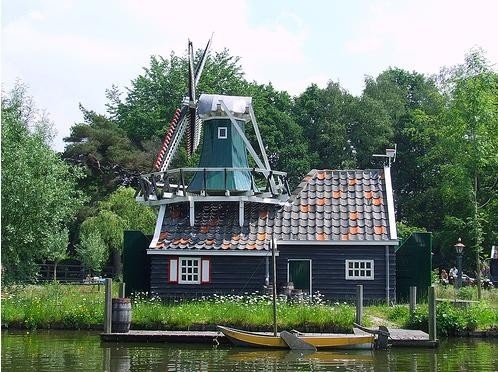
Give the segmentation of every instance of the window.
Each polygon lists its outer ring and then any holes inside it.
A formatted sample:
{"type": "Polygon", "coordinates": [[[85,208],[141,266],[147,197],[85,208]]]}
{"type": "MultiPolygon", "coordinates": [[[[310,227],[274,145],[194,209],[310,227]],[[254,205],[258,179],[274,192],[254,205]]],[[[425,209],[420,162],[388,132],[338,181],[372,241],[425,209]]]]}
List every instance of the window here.
{"type": "Polygon", "coordinates": [[[169,282],[183,284],[191,284],[210,283],[210,260],[206,258],[202,259],[197,257],[183,257],[179,258],[173,258],[169,260],[169,282]]]}
{"type": "Polygon", "coordinates": [[[196,284],[200,283],[200,258],[180,258],[179,263],[180,268],[179,277],[179,284],[196,284]]]}
{"type": "Polygon", "coordinates": [[[353,280],[357,279],[364,280],[374,280],[374,260],[346,260],[345,267],[345,272],[346,280],[353,280]]]}
{"type": "Polygon", "coordinates": [[[227,139],[227,127],[218,127],[218,139],[227,139]]]}

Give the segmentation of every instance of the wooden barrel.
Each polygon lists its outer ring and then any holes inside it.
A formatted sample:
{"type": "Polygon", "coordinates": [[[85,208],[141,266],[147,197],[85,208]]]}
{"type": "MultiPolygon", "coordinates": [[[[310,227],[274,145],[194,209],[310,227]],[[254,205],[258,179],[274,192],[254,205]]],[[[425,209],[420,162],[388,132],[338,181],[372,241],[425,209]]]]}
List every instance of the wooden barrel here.
{"type": "Polygon", "coordinates": [[[113,333],[125,333],[129,332],[131,321],[131,302],[129,298],[113,298],[112,301],[112,329],[111,327],[113,333]]]}

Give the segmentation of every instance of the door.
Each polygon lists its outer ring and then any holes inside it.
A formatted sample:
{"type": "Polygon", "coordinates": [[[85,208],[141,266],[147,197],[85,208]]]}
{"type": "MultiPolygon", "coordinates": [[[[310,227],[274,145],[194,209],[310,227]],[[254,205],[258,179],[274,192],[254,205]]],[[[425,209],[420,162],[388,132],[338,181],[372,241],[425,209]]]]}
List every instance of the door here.
{"type": "Polygon", "coordinates": [[[311,259],[293,259],[288,261],[288,282],[293,282],[295,289],[299,289],[308,294],[312,294],[311,266],[311,259]]]}

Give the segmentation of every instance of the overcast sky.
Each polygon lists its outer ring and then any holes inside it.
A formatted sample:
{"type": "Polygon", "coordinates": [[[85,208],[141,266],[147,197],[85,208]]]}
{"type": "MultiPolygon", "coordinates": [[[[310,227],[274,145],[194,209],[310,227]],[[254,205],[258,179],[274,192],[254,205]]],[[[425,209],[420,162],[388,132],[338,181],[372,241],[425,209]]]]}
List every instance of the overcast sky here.
{"type": "Polygon", "coordinates": [[[39,108],[47,110],[59,133],[53,145],[58,151],[63,149],[62,138],[68,135],[70,126],[83,119],[77,104],[101,113],[105,112],[105,90],[114,84],[123,89],[148,66],[150,55],[168,56],[172,50],[181,56],[185,53],[188,37],[193,41],[196,48],[203,48],[210,35],[214,32],[212,49],[217,50],[228,49],[232,55],[239,56],[247,79],[263,83],[271,82],[276,88],[297,95],[313,82],[323,86],[331,79],[355,95],[361,94],[365,75],[375,76],[391,66],[428,74],[437,73],[441,67],[462,63],[466,52],[477,46],[483,48],[492,64],[498,62],[498,1],[417,0],[409,1],[330,1],[264,0],[242,1],[77,0],[2,0],[2,90],[8,90],[18,78],[27,85],[39,108]]]}

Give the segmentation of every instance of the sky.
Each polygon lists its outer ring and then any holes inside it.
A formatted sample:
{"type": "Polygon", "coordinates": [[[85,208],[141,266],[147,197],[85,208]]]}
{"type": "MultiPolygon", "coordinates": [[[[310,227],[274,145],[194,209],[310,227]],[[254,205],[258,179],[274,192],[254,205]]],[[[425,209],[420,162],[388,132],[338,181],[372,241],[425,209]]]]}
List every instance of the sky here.
{"type": "Polygon", "coordinates": [[[263,84],[271,82],[277,90],[286,90],[292,95],[299,95],[313,82],[324,88],[328,81],[335,81],[355,96],[361,94],[366,76],[375,76],[392,66],[429,75],[438,73],[441,68],[463,63],[465,54],[475,47],[481,47],[492,64],[498,63],[498,1],[488,0],[461,1],[457,0],[369,0],[334,1],[324,0],[213,0],[207,1],[124,0],[3,0],[1,6],[1,64],[2,94],[10,90],[18,78],[26,85],[38,108],[46,111],[58,131],[52,147],[60,152],[64,146],[62,139],[67,136],[72,125],[83,120],[78,104],[104,115],[106,101],[105,90],[116,84],[123,92],[149,63],[151,55],[160,55],[167,58],[173,50],[178,55],[185,55],[188,39],[192,40],[195,48],[203,48],[213,32],[212,50],[220,51],[227,47],[231,55],[239,56],[246,79],[263,84]]]}

